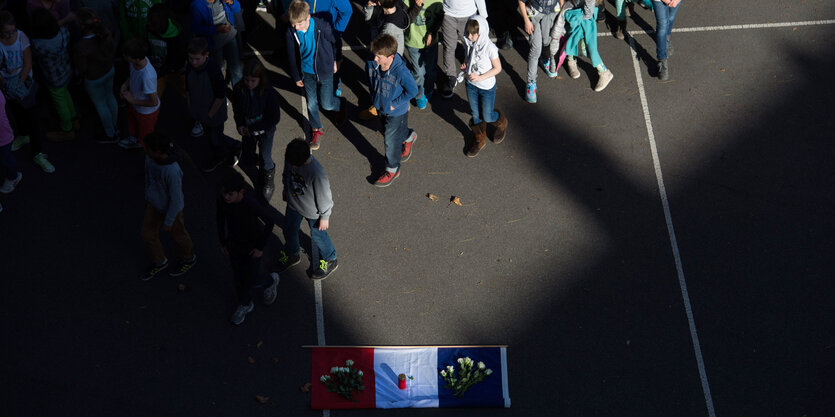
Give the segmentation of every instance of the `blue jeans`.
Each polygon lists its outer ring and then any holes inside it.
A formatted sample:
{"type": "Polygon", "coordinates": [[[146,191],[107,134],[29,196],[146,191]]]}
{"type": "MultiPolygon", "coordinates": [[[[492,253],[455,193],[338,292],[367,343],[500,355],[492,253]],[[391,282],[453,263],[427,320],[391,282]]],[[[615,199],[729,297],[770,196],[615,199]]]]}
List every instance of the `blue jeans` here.
{"type": "Polygon", "coordinates": [[[252,140],[257,141],[263,169],[268,171],[273,169],[275,165],[271,155],[276,128],[272,128],[264,133],[256,136],[252,135],[241,138],[243,141],[252,140]]]}
{"type": "Polygon", "coordinates": [[[92,80],[85,80],[84,84],[87,92],[98,114],[103,126],[106,135],[111,138],[116,136],[117,125],[118,121],[118,105],[113,92],[113,86],[115,69],[111,68],[105,75],[98,79],[92,80]]]}
{"type": "Polygon", "coordinates": [[[386,160],[386,171],[393,173],[400,169],[400,165],[402,150],[402,145],[408,138],[412,131],[408,127],[408,112],[398,116],[385,115],[380,112],[380,116],[383,128],[386,160]]]}
{"type": "Polygon", "coordinates": [[[662,60],[667,58],[667,42],[673,28],[678,9],[681,5],[681,3],[673,9],[660,1],[653,0],[653,6],[657,24],[655,37],[656,37],[657,50],[656,51],[658,60],[662,60]]]}
{"type": "Polygon", "coordinates": [[[438,50],[438,44],[436,43],[421,49],[406,46],[411,62],[411,72],[417,84],[418,90],[415,97],[419,98],[429,94],[433,91],[436,70],[437,66],[438,50]]]}
{"type": "MultiPolygon", "coordinates": [[[[312,248],[314,253],[311,254],[313,262],[317,260],[316,253],[318,253],[318,259],[322,259],[327,261],[331,261],[337,258],[336,252],[327,231],[322,231],[318,230],[318,219],[306,219],[311,230],[312,248]]],[[[286,209],[285,218],[285,227],[283,228],[285,240],[285,252],[289,255],[296,255],[300,254],[299,234],[301,223],[303,216],[288,205],[286,209]]]]}
{"type": "Polygon", "coordinates": [[[223,47],[214,49],[212,52],[212,56],[222,67],[223,60],[226,59],[227,67],[227,77],[229,77],[232,85],[236,85],[243,78],[242,67],[238,47],[237,39],[230,39],[223,47]]]}
{"type": "Polygon", "coordinates": [[[11,149],[12,144],[10,143],[0,147],[0,171],[5,179],[14,180],[18,174],[18,170],[16,160],[13,155],[11,149]]]}
{"type": "Polygon", "coordinates": [[[490,123],[498,121],[498,113],[494,109],[497,83],[491,89],[487,90],[476,87],[469,82],[466,82],[466,89],[471,110],[474,125],[481,123],[483,121],[490,123]]]}
{"type": "Polygon", "coordinates": [[[334,86],[332,78],[317,80],[316,74],[304,73],[302,80],[304,84],[304,89],[307,101],[308,118],[312,129],[322,129],[319,111],[320,100],[323,109],[329,111],[337,111],[341,108],[339,100],[335,95],[334,86]]]}

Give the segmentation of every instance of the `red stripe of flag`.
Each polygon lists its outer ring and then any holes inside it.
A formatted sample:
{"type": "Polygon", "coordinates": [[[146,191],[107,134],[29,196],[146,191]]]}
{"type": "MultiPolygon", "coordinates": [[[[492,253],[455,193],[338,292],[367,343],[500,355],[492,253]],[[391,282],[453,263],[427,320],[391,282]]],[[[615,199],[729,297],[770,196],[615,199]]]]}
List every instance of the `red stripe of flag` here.
{"type": "Polygon", "coordinates": [[[312,348],[311,409],[339,409],[362,408],[376,408],[374,368],[374,350],[370,348],[312,348]],[[335,393],[327,392],[325,385],[320,381],[321,375],[329,375],[332,367],[343,367],[348,359],[354,361],[354,368],[362,371],[365,390],[356,392],[355,401],[350,401],[335,393]]]}

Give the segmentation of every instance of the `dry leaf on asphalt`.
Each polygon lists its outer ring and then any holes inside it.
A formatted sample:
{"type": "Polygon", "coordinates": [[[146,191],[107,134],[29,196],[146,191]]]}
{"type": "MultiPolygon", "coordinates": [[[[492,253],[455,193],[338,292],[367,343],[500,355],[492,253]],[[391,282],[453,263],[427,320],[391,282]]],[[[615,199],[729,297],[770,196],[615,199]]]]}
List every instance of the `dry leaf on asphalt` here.
{"type": "Polygon", "coordinates": [[[439,197],[431,193],[428,193],[427,196],[430,200],[434,201],[438,201],[439,199],[439,197]]]}
{"type": "Polygon", "coordinates": [[[452,196],[450,200],[450,205],[453,204],[455,204],[459,206],[463,206],[463,205],[459,197],[455,196],[452,196]]]}
{"type": "Polygon", "coordinates": [[[309,381],[308,383],[306,383],[302,386],[299,388],[301,392],[309,392],[312,385],[309,381]]]}
{"type": "Polygon", "coordinates": [[[268,402],[269,401],[269,397],[262,396],[260,395],[256,395],[255,398],[259,403],[264,404],[268,402]]]}
{"type": "Polygon", "coordinates": [[[179,284],[178,286],[178,290],[182,292],[186,290],[186,286],[183,284],[179,284]]]}
{"type": "Polygon", "coordinates": [[[248,357],[248,359],[247,359],[250,364],[254,364],[255,361],[253,357],[248,357]]]}
{"type": "Polygon", "coordinates": [[[256,346],[258,348],[259,348],[263,345],[263,341],[259,341],[256,346]]]}

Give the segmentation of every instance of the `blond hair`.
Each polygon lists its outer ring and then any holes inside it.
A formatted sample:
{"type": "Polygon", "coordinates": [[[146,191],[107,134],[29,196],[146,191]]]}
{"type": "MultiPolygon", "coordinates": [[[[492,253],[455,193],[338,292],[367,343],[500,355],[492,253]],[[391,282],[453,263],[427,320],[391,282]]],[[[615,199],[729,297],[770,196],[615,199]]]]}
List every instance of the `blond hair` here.
{"type": "Polygon", "coordinates": [[[307,18],[310,13],[310,8],[309,4],[305,1],[301,0],[293,0],[293,2],[289,5],[288,9],[288,13],[289,23],[293,24],[301,22],[307,18]]]}

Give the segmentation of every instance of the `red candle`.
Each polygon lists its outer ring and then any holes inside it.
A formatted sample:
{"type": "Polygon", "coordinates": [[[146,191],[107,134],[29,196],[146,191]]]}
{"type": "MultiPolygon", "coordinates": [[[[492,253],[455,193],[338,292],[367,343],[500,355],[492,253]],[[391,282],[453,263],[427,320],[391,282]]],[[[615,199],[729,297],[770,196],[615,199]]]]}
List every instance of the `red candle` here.
{"type": "Polygon", "coordinates": [[[406,383],[406,375],[404,374],[399,374],[398,379],[398,385],[399,389],[404,390],[405,390],[407,386],[406,383]]]}

